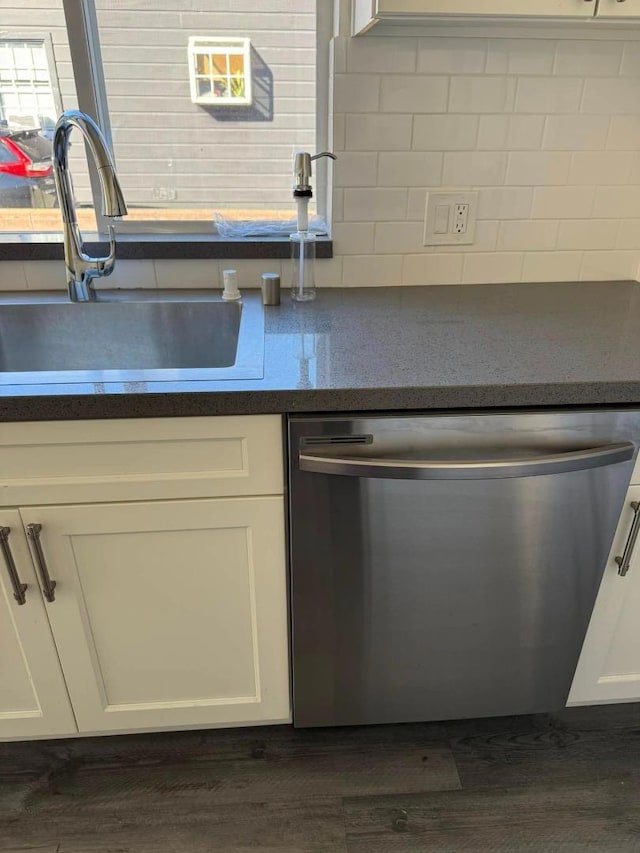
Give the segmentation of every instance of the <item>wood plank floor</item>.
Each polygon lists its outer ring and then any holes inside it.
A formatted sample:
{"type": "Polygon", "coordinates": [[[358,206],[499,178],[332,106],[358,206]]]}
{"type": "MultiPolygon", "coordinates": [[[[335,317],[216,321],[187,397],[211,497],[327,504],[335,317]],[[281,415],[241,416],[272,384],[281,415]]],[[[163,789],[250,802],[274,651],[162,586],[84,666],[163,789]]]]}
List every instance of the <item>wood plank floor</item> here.
{"type": "Polygon", "coordinates": [[[264,853],[386,853],[424,851],[431,853],[531,851],[640,852],[640,704],[566,710],[560,714],[457,722],[296,731],[289,727],[224,730],[0,744],[0,852],[5,853],[193,853],[260,851],[264,853]]]}

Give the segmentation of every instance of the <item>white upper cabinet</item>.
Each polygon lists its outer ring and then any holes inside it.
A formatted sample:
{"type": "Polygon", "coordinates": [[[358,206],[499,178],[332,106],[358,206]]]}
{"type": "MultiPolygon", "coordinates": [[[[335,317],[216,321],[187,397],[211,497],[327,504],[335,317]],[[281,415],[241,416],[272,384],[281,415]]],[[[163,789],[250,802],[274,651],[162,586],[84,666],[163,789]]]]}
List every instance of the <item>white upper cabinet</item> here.
{"type": "Polygon", "coordinates": [[[600,0],[597,14],[598,18],[640,18],[640,0],[600,0]]]}
{"type": "Polygon", "coordinates": [[[640,537],[633,543],[632,535],[635,512],[632,503],[640,502],[640,484],[630,487],[594,609],[569,698],[569,704],[594,704],[606,702],[640,701],[640,537]],[[622,558],[631,551],[629,568],[625,576],[620,575],[616,557],[622,558]]]}
{"type": "Polygon", "coordinates": [[[71,734],[77,731],[40,591],[18,511],[1,511],[0,516],[0,642],[0,739],[71,734]]]}
{"type": "Polygon", "coordinates": [[[378,23],[384,21],[395,23],[427,21],[431,19],[455,19],[479,20],[496,19],[525,21],[529,20],[558,20],[573,21],[595,17],[605,19],[640,17],[640,0],[600,0],[599,6],[597,0],[481,0],[404,0],[353,0],[352,34],[356,35],[365,32],[378,23]]]}

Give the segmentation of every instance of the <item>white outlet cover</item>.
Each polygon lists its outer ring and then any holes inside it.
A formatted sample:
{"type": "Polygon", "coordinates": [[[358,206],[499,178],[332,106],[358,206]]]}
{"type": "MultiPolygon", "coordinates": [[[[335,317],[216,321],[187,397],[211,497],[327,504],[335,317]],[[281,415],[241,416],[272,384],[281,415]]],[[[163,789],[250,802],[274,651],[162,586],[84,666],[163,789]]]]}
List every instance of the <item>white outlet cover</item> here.
{"type": "Polygon", "coordinates": [[[478,197],[478,192],[466,192],[454,190],[450,191],[427,192],[424,226],[424,246],[450,245],[469,245],[474,243],[478,197]],[[455,223],[454,208],[455,204],[465,204],[469,206],[467,229],[465,233],[455,233],[455,223]],[[450,209],[448,218],[449,228],[445,233],[441,233],[439,224],[442,220],[442,206],[446,206],[450,209]]]}

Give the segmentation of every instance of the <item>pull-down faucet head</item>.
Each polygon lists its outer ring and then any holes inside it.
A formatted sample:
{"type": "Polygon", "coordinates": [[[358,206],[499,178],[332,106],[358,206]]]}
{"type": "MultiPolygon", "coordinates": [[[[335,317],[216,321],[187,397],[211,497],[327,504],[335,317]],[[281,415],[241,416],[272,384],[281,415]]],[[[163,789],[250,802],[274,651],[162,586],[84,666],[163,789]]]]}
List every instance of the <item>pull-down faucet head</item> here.
{"type": "Polygon", "coordinates": [[[113,226],[109,225],[109,256],[93,258],[83,252],[81,235],[77,221],[68,161],[69,139],[72,129],[77,128],[84,136],[97,168],[102,194],[102,212],[105,217],[114,218],[126,215],[127,211],[120,185],[116,175],[114,163],[103,134],[92,118],[82,112],[73,110],[63,113],[56,125],[53,141],[53,161],[55,181],[63,220],[66,275],[70,299],[74,301],[91,301],[96,298],[92,283],[96,277],[107,276],[113,271],[115,263],[115,236],[113,226]]]}

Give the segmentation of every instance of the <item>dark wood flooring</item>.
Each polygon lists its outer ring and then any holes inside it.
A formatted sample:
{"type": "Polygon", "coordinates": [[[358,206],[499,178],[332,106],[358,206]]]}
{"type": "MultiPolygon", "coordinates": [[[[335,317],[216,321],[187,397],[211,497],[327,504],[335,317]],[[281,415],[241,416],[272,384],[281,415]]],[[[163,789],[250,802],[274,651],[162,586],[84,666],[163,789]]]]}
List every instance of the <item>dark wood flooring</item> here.
{"type": "Polygon", "coordinates": [[[207,853],[211,851],[277,853],[438,853],[522,851],[640,853],[640,704],[566,710],[559,714],[455,722],[297,731],[289,727],[239,729],[0,744],[0,851],[6,853],[207,853]]]}

